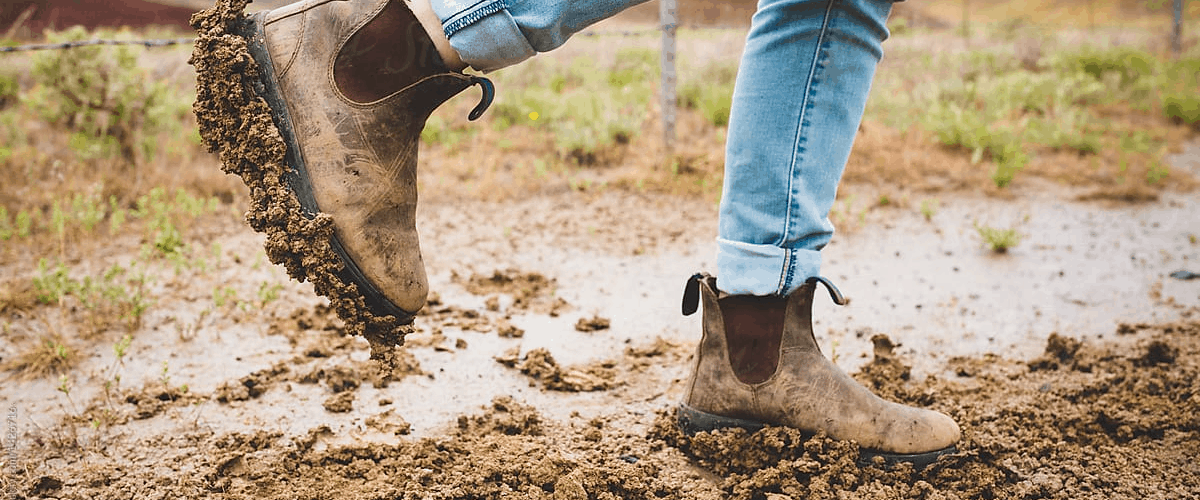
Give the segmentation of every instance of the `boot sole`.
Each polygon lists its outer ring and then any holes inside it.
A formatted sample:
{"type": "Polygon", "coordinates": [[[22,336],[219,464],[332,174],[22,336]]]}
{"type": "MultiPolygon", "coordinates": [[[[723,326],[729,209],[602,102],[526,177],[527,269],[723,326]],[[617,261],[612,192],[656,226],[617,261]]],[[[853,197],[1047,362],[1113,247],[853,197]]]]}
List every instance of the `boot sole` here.
{"type": "MultiPolygon", "coordinates": [[[[690,437],[701,432],[709,432],[734,428],[743,429],[752,434],[769,425],[762,422],[722,416],[696,410],[684,404],[680,404],[677,413],[677,423],[682,432],[690,437]]],[[[941,456],[958,452],[954,445],[940,450],[914,454],[899,454],[867,449],[861,449],[857,463],[860,467],[872,466],[876,457],[883,458],[885,467],[889,468],[904,463],[912,464],[914,470],[920,470],[933,463],[941,456]]]]}
{"type": "MultiPolygon", "coordinates": [[[[256,92],[267,102],[272,111],[272,117],[286,145],[285,161],[289,168],[285,177],[289,186],[297,198],[307,218],[312,219],[320,212],[291,121],[287,106],[274,82],[276,81],[274,68],[265,44],[260,22],[264,14],[259,13],[241,24],[238,34],[247,40],[249,52],[260,68],[260,76],[255,87],[256,92]]],[[[330,246],[344,264],[343,278],[357,286],[371,308],[378,314],[395,316],[400,322],[411,323],[416,314],[400,308],[387,299],[379,289],[373,285],[357,265],[349,256],[337,235],[330,237],[330,246]]]]}
{"type": "Polygon", "coordinates": [[[339,317],[346,321],[346,332],[365,336],[372,344],[372,354],[386,354],[389,347],[402,344],[404,335],[412,329],[413,314],[387,301],[351,261],[333,232],[332,219],[318,211],[286,109],[274,83],[274,71],[264,46],[260,23],[243,15],[246,0],[217,0],[215,7],[193,15],[192,23],[198,32],[191,63],[197,68],[197,100],[194,107],[202,138],[210,151],[219,151],[224,172],[239,175],[250,191],[251,204],[245,219],[253,229],[266,234],[266,251],[272,262],[284,265],[295,280],[312,282],[318,294],[328,297],[339,317]]]}

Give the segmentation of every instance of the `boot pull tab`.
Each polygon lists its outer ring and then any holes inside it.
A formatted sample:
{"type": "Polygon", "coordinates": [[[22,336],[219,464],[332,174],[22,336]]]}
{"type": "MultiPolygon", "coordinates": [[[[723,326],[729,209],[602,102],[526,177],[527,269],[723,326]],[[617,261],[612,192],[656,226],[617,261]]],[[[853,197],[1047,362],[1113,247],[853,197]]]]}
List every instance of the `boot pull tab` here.
{"type": "Polygon", "coordinates": [[[486,110],[491,104],[494,98],[495,92],[493,83],[489,79],[471,75],[471,84],[477,84],[481,86],[483,93],[480,101],[474,109],[468,115],[469,120],[473,121],[481,117],[486,110]]]}
{"type": "Polygon", "coordinates": [[[698,310],[700,297],[700,283],[704,276],[702,273],[697,273],[688,278],[683,295],[681,311],[684,316],[688,316],[694,313],[698,310]]]}
{"type": "Polygon", "coordinates": [[[830,282],[827,278],[821,277],[812,277],[805,281],[808,283],[819,282],[827,288],[833,302],[838,305],[843,306],[847,305],[849,303],[849,299],[845,298],[837,287],[830,282]]]}

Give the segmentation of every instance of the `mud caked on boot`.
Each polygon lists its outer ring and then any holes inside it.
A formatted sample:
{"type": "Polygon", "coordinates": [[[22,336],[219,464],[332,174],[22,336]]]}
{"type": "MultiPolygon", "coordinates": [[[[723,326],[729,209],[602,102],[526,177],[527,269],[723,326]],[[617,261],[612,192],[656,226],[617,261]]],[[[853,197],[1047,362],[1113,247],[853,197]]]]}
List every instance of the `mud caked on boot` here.
{"type": "Polygon", "coordinates": [[[415,226],[417,149],[420,132],[435,107],[476,83],[484,89],[482,100],[469,117],[477,119],[491,102],[493,91],[490,81],[449,69],[440,57],[435,43],[408,5],[403,0],[309,0],[244,17],[245,0],[218,0],[214,8],[192,17],[199,34],[192,60],[198,72],[198,96],[195,108],[202,135],[211,149],[219,150],[226,172],[240,174],[251,190],[252,205],[246,217],[253,227],[268,234],[267,249],[273,262],[285,264],[293,278],[312,281],[318,293],[328,296],[351,330],[386,344],[400,344],[405,327],[425,302],[428,286],[415,226]]]}
{"type": "Polygon", "coordinates": [[[735,427],[755,431],[766,425],[786,426],[809,432],[824,431],[830,438],[857,441],[865,464],[877,455],[889,462],[908,462],[919,468],[934,462],[939,455],[954,452],[961,433],[956,423],[945,414],[886,401],[871,393],[822,355],[813,335],[810,313],[817,285],[825,285],[836,303],[845,303],[839,291],[824,278],[812,278],[787,297],[727,295],[717,290],[715,277],[698,274],[690,279],[684,293],[683,314],[692,314],[703,301],[703,336],[696,356],[694,371],[678,413],[679,426],[686,434],[735,427]]]}

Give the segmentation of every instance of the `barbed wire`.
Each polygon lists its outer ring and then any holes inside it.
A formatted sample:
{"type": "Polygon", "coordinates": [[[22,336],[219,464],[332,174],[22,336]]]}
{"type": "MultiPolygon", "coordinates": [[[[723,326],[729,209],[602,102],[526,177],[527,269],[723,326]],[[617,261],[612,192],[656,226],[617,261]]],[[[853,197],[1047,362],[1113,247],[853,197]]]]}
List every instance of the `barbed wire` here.
{"type": "Polygon", "coordinates": [[[160,47],[193,43],[194,38],[177,38],[172,39],[126,40],[90,40],[43,44],[32,44],[0,47],[0,53],[46,50],[62,50],[80,47],[93,46],[127,46],[132,45],[150,47],[160,47]]]}
{"type": "MultiPolygon", "coordinates": [[[[32,44],[9,46],[0,46],[0,53],[6,53],[49,50],[63,50],[81,47],[94,46],[142,46],[150,48],[189,44],[193,43],[196,38],[177,38],[173,39],[119,40],[91,40],[41,44],[32,44]]],[[[615,30],[585,31],[576,35],[585,37],[600,37],[611,36],[632,37],[660,35],[668,26],[661,26],[656,28],[641,30],[615,30]]],[[[676,26],[680,30],[745,30],[745,26],[676,26]]]]}

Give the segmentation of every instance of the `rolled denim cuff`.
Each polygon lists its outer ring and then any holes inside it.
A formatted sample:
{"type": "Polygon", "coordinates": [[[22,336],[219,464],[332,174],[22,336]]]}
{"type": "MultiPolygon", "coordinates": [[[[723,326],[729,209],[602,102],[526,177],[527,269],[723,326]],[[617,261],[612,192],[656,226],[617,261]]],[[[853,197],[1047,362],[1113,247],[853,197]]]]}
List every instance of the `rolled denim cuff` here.
{"type": "Polygon", "coordinates": [[[773,245],[751,244],[718,238],[717,271],[717,288],[727,294],[764,296],[769,295],[786,296],[802,285],[810,277],[819,276],[822,259],[820,251],[804,249],[785,249],[773,245]]]}
{"type": "Polygon", "coordinates": [[[465,8],[455,0],[432,0],[432,4],[435,12],[442,21],[443,29],[453,49],[458,53],[462,60],[473,68],[485,72],[492,71],[516,64],[535,55],[536,51],[530,44],[507,9],[507,4],[503,0],[477,3],[465,8]]]}

